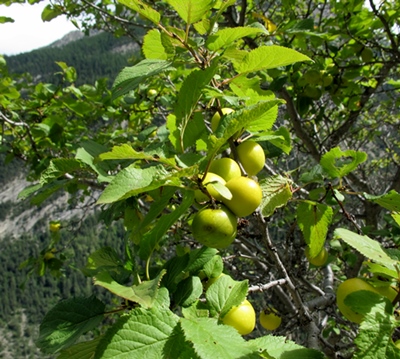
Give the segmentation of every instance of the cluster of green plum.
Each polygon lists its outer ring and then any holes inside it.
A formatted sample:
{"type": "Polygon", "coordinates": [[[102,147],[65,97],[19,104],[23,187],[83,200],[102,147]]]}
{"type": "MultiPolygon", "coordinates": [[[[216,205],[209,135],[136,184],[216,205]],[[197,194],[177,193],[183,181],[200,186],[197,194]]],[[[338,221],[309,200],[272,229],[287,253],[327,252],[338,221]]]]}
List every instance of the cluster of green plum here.
{"type": "MultiPolygon", "coordinates": [[[[261,203],[262,197],[262,191],[255,177],[263,168],[265,161],[264,149],[256,142],[251,140],[241,142],[234,148],[238,162],[229,157],[214,159],[210,164],[206,172],[202,177],[195,195],[196,202],[203,207],[195,214],[192,223],[192,235],[200,243],[212,248],[227,248],[236,237],[238,217],[246,217],[253,213],[261,203]]],[[[211,121],[211,127],[215,132],[221,115],[216,112],[211,121]]],[[[234,110],[222,109],[224,115],[234,110]]]]}

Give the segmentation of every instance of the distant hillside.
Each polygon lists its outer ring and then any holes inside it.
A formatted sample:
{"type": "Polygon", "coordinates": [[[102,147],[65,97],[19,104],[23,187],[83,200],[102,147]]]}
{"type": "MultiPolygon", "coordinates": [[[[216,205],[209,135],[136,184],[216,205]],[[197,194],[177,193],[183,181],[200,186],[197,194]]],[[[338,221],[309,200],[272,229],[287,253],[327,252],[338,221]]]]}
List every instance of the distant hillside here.
{"type": "Polygon", "coordinates": [[[6,56],[7,63],[11,72],[16,73],[22,73],[29,72],[33,77],[37,81],[56,83],[58,78],[53,74],[61,70],[55,63],[62,61],[73,67],[77,70],[78,75],[77,86],[85,83],[92,84],[98,79],[106,77],[112,83],[119,71],[124,67],[129,65],[129,60],[140,57],[139,46],[129,38],[116,38],[110,33],[103,32],[90,36],[84,36],[78,31],[74,31],[49,46],[29,52],[12,56],[6,56]]]}

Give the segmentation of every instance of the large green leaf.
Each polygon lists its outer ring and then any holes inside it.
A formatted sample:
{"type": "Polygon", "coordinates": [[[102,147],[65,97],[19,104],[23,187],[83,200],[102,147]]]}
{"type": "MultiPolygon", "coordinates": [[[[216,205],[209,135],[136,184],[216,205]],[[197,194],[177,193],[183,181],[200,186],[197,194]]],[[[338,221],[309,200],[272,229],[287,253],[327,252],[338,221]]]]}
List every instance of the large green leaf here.
{"type": "Polygon", "coordinates": [[[164,359],[173,358],[180,358],[180,354],[187,346],[184,342],[184,338],[181,332],[175,328],[180,318],[169,310],[160,310],[152,309],[148,310],[137,308],[122,317],[108,330],[99,344],[94,359],[109,359],[156,358],[164,359]]]}
{"type": "Polygon", "coordinates": [[[130,67],[125,67],[119,74],[115,80],[112,89],[114,99],[138,87],[142,83],[148,80],[150,77],[158,75],[161,73],[173,70],[172,63],[168,61],[155,59],[145,59],[140,62],[134,66],[130,67]]]}
{"type": "Polygon", "coordinates": [[[400,210],[400,194],[395,191],[396,190],[392,190],[387,193],[379,196],[375,196],[364,193],[364,197],[368,200],[378,204],[378,205],[391,211],[399,212],[400,210]]]}
{"type": "Polygon", "coordinates": [[[141,193],[156,189],[162,186],[170,186],[177,187],[181,186],[181,177],[189,177],[194,175],[198,171],[197,168],[189,168],[177,171],[172,171],[168,172],[162,165],[153,166],[142,169],[135,166],[135,164],[132,164],[119,172],[105,189],[99,198],[97,203],[102,204],[107,203],[111,203],[137,195],[141,193]]]}
{"type": "Polygon", "coordinates": [[[142,49],[143,53],[147,59],[154,59],[167,60],[168,56],[162,43],[161,33],[156,29],[152,29],[144,36],[143,41],[143,45],[142,49]]]}
{"type": "Polygon", "coordinates": [[[176,304],[185,307],[187,307],[191,305],[199,299],[203,292],[203,286],[199,277],[197,276],[190,276],[179,283],[174,297],[176,304]]]}
{"type": "Polygon", "coordinates": [[[303,234],[305,241],[310,249],[310,257],[313,258],[317,256],[321,251],[324,245],[328,231],[328,228],[332,220],[333,214],[332,208],[326,205],[319,203],[308,201],[304,201],[299,204],[297,208],[297,220],[299,227],[303,234]]]}
{"type": "Polygon", "coordinates": [[[363,255],[368,258],[375,262],[380,264],[392,270],[396,270],[396,268],[399,264],[399,262],[389,257],[382,248],[378,241],[372,239],[365,235],[360,235],[358,234],[343,228],[338,228],[334,231],[335,237],[340,238],[363,255]]]}
{"type": "Polygon", "coordinates": [[[70,346],[84,333],[96,327],[102,321],[104,313],[105,305],[93,296],[88,298],[74,298],[66,300],[60,302],[47,313],[40,326],[39,337],[37,341],[37,345],[43,352],[50,353],[54,353],[70,346]]]}
{"type": "Polygon", "coordinates": [[[204,0],[200,1],[196,0],[167,0],[167,3],[171,5],[176,11],[183,20],[188,24],[192,24],[198,21],[211,9],[215,2],[215,0],[204,0]]]}
{"type": "Polygon", "coordinates": [[[56,359],[93,359],[96,349],[98,344],[103,337],[100,336],[90,341],[83,342],[76,344],[69,348],[62,350],[60,354],[56,359]]]}
{"type": "Polygon", "coordinates": [[[297,62],[306,61],[312,61],[309,57],[289,48],[287,48],[275,45],[269,46],[261,46],[251,51],[245,56],[241,62],[236,63],[235,68],[239,74],[245,74],[289,65],[297,62]]]}
{"type": "Polygon", "coordinates": [[[94,278],[94,284],[105,288],[116,295],[123,298],[139,304],[145,308],[151,308],[156,299],[158,293],[160,281],[165,273],[164,269],[153,280],[144,281],[137,285],[129,286],[124,286],[115,281],[108,272],[102,272],[97,274],[94,278]]]}
{"type": "Polygon", "coordinates": [[[275,359],[321,359],[325,358],[324,354],[316,350],[312,349],[307,349],[284,337],[268,335],[249,341],[247,345],[253,346],[258,349],[260,354],[262,353],[262,358],[275,359]]]}
{"type": "Polygon", "coordinates": [[[386,355],[389,347],[393,346],[392,335],[393,331],[397,326],[396,320],[393,314],[393,307],[388,299],[370,291],[360,291],[349,294],[345,299],[345,303],[355,311],[364,315],[363,321],[361,322],[358,334],[354,341],[358,348],[354,356],[355,359],[362,359],[391,358],[386,355]]]}
{"type": "Polygon", "coordinates": [[[367,159],[367,155],[365,152],[350,150],[342,151],[339,147],[335,147],[328,152],[323,155],[319,163],[328,174],[332,178],[340,178],[345,176],[354,170],[355,170],[358,165],[363,162],[367,159]]]}
{"type": "Polygon", "coordinates": [[[241,358],[254,359],[259,357],[252,348],[246,345],[246,343],[242,336],[233,328],[229,326],[218,325],[216,320],[211,318],[195,318],[191,319],[181,318],[180,323],[185,336],[185,339],[192,344],[194,349],[200,358],[237,359],[241,358]]]}
{"type": "Polygon", "coordinates": [[[158,25],[159,22],[161,17],[159,13],[151,7],[141,0],[118,0],[120,3],[126,6],[135,11],[156,25],[158,25]]]}
{"type": "Polygon", "coordinates": [[[214,51],[218,50],[222,48],[226,47],[233,42],[241,38],[251,35],[257,34],[262,32],[267,33],[265,29],[253,27],[236,27],[232,28],[225,28],[218,31],[214,34],[209,36],[206,42],[206,46],[209,50],[214,51]]]}
{"type": "Polygon", "coordinates": [[[274,213],[275,209],[279,208],[283,206],[292,198],[291,181],[287,178],[283,177],[280,175],[275,175],[262,179],[259,183],[263,193],[262,200],[260,207],[263,216],[268,217],[274,213]]]}
{"type": "Polygon", "coordinates": [[[211,310],[219,314],[220,318],[223,318],[232,307],[241,304],[247,296],[248,288],[248,281],[237,281],[233,280],[230,276],[226,275],[221,277],[207,289],[206,294],[207,302],[211,310]]]}

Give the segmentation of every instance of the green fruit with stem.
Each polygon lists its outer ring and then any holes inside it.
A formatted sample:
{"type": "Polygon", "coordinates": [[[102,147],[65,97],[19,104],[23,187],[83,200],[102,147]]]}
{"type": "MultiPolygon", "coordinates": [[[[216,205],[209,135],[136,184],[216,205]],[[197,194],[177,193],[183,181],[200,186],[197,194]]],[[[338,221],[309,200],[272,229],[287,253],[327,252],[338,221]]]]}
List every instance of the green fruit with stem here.
{"type": "MultiPolygon", "coordinates": [[[[202,180],[202,185],[206,188],[207,192],[215,199],[221,202],[223,197],[222,197],[220,193],[216,190],[215,185],[217,183],[221,183],[219,184],[225,185],[226,181],[223,178],[216,174],[211,172],[207,172],[207,173],[203,181],[202,180]]],[[[196,202],[201,203],[211,200],[210,199],[204,192],[199,189],[198,188],[195,192],[195,198],[196,202]]]]}
{"type": "Polygon", "coordinates": [[[306,247],[305,251],[305,255],[308,261],[313,265],[317,267],[323,266],[327,263],[328,257],[328,252],[324,246],[317,256],[313,257],[310,256],[310,248],[308,247],[306,247]]]}
{"type": "Polygon", "coordinates": [[[226,181],[228,181],[234,178],[242,176],[241,175],[241,171],[239,166],[237,162],[230,158],[224,157],[225,158],[216,159],[212,161],[208,170],[218,175],[224,179],[226,181]]]}
{"type": "Polygon", "coordinates": [[[253,176],[257,175],[264,167],[266,157],[263,149],[258,143],[254,141],[249,140],[241,143],[236,147],[238,158],[244,169],[248,175],[253,176]]]}
{"type": "Polygon", "coordinates": [[[204,245],[211,248],[227,248],[234,240],[237,233],[237,218],[231,211],[224,206],[217,208],[203,208],[197,213],[195,215],[192,222],[192,233],[195,240],[204,245]]]}
{"type": "MultiPolygon", "coordinates": [[[[218,110],[212,117],[211,120],[211,128],[213,132],[215,132],[219,124],[221,117],[221,116],[218,110]]],[[[234,110],[230,108],[222,108],[221,111],[223,115],[226,115],[234,112],[234,110]]]]}
{"type": "Polygon", "coordinates": [[[245,335],[249,334],[254,330],[256,321],[256,314],[254,309],[251,303],[246,299],[239,306],[235,306],[231,308],[227,314],[222,318],[222,324],[229,325],[235,328],[241,335],[245,335]]]}
{"type": "Polygon", "coordinates": [[[236,216],[240,217],[244,217],[249,215],[253,213],[257,208],[260,204],[262,199],[262,191],[258,183],[252,179],[247,177],[242,176],[240,177],[234,178],[227,182],[226,186],[230,191],[232,195],[232,199],[229,200],[224,197],[222,201],[236,216]]]}

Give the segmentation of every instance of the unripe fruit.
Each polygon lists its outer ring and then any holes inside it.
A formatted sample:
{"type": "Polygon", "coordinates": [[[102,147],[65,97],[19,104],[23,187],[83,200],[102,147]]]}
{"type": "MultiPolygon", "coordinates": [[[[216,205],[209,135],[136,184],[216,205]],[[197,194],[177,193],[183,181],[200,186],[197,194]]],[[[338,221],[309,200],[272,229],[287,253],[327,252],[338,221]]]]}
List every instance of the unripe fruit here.
{"type": "Polygon", "coordinates": [[[209,208],[202,208],[194,217],[192,223],[192,233],[194,238],[200,243],[211,248],[226,248],[232,243],[236,236],[237,230],[237,218],[230,210],[223,206],[217,209],[209,208]]]}
{"type": "Polygon", "coordinates": [[[272,331],[277,329],[281,324],[282,320],[280,316],[278,314],[277,310],[273,308],[267,308],[260,313],[259,320],[262,327],[268,330],[272,331]]]}
{"type": "Polygon", "coordinates": [[[60,230],[61,226],[62,225],[58,222],[51,222],[49,226],[49,230],[52,232],[58,232],[60,230]]]}
{"type": "Polygon", "coordinates": [[[235,328],[241,335],[245,335],[249,334],[254,330],[256,321],[256,314],[253,307],[251,303],[246,299],[238,306],[233,307],[222,319],[222,324],[229,325],[235,328]]]}
{"type": "MultiPolygon", "coordinates": [[[[222,201],[222,197],[223,198],[213,185],[213,183],[219,182],[220,183],[224,185],[225,185],[226,181],[223,178],[216,174],[208,171],[202,183],[206,188],[207,192],[215,199],[219,201],[222,201]]],[[[198,203],[206,202],[207,201],[211,199],[203,192],[199,189],[195,191],[195,198],[198,203]]]]}
{"type": "MultiPolygon", "coordinates": [[[[215,132],[219,124],[221,117],[220,113],[218,111],[212,116],[211,121],[211,128],[213,132],[215,132]]],[[[231,113],[235,111],[234,110],[230,108],[222,108],[221,111],[223,115],[226,115],[231,113]]]]}
{"type": "Polygon", "coordinates": [[[226,181],[228,181],[234,178],[242,176],[241,175],[241,171],[239,166],[236,161],[230,158],[225,157],[223,158],[217,159],[212,161],[208,170],[218,175],[224,179],[226,181]]]}
{"type": "Polygon", "coordinates": [[[360,324],[363,319],[363,315],[354,311],[348,306],[344,302],[345,298],[350,294],[358,291],[365,290],[373,292],[379,294],[379,292],[372,286],[361,278],[350,278],[341,283],[337,289],[336,295],[336,299],[337,305],[340,311],[344,317],[351,321],[355,323],[360,324]]]}
{"type": "Polygon", "coordinates": [[[308,247],[306,247],[305,251],[305,255],[308,261],[315,266],[317,266],[317,267],[325,265],[328,259],[328,252],[325,247],[323,247],[319,254],[316,256],[312,258],[310,256],[310,248],[308,247]]]}
{"type": "Polygon", "coordinates": [[[244,169],[248,175],[253,176],[257,175],[261,171],[264,166],[265,162],[265,154],[263,149],[257,142],[249,140],[241,143],[236,149],[237,150],[238,158],[244,169]]]}
{"type": "Polygon", "coordinates": [[[253,213],[260,204],[262,199],[262,191],[258,183],[251,179],[247,177],[242,176],[232,179],[226,183],[226,186],[230,191],[232,195],[232,199],[229,200],[224,197],[222,201],[236,216],[240,217],[244,217],[249,215],[253,213]]]}
{"type": "Polygon", "coordinates": [[[157,90],[153,89],[149,89],[147,92],[148,97],[154,97],[158,94],[157,90]]]}

